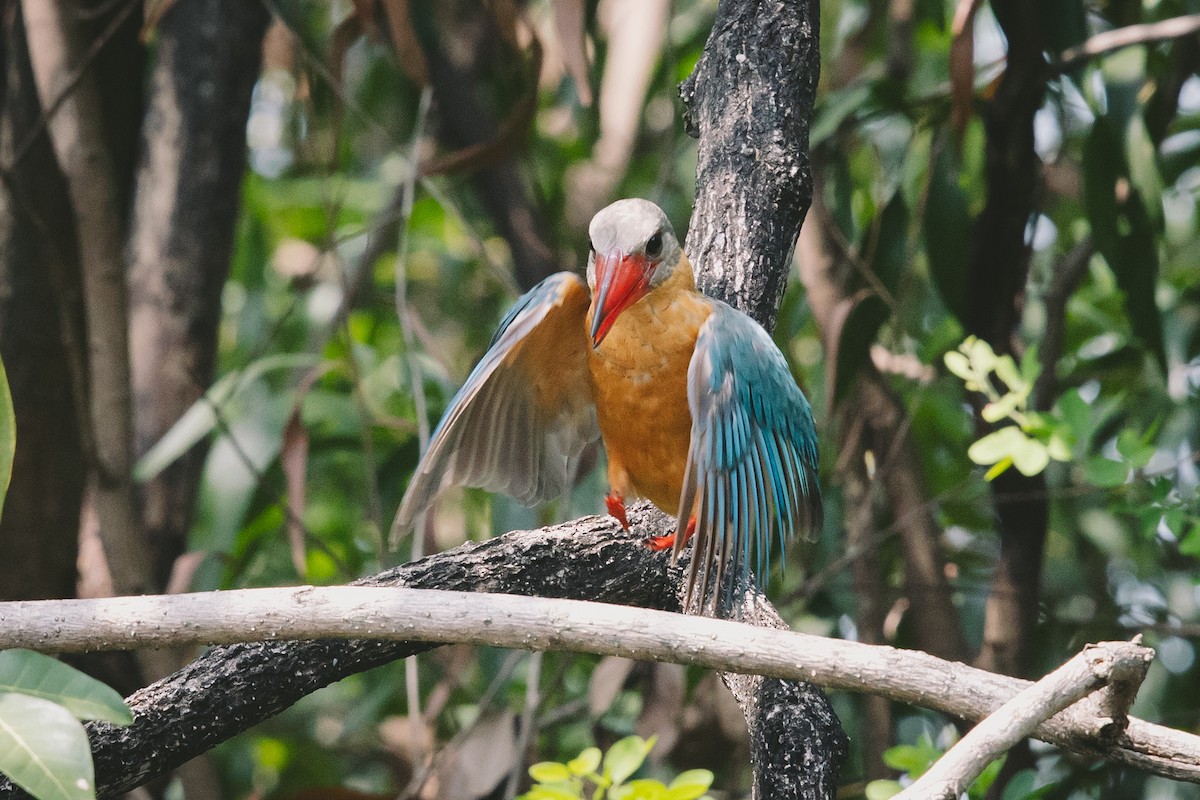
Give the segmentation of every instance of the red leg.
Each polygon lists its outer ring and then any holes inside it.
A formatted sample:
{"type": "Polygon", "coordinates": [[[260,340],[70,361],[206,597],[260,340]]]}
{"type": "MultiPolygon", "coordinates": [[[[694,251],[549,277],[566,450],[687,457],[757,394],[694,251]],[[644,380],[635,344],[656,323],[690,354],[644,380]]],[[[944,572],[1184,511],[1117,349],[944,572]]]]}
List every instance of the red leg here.
{"type": "MultiPolygon", "coordinates": [[[[648,539],[645,543],[647,547],[656,552],[668,549],[674,547],[676,535],[674,531],[669,534],[648,539]]],[[[684,544],[695,534],[696,520],[693,515],[689,520],[684,533],[684,544]]]]}
{"type": "Polygon", "coordinates": [[[630,525],[626,513],[624,501],[622,496],[611,491],[605,498],[605,501],[608,513],[618,521],[624,530],[630,530],[630,525]]]}

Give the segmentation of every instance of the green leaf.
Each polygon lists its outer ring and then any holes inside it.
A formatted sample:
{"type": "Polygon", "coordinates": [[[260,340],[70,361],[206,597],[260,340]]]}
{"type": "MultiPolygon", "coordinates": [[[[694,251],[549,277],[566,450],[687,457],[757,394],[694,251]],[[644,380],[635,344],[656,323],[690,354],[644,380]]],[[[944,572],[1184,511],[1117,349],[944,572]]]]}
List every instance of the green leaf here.
{"type": "Polygon", "coordinates": [[[988,342],[970,335],[963,343],[962,348],[968,357],[973,369],[977,375],[985,376],[997,367],[998,358],[988,342]]]}
{"type": "Polygon", "coordinates": [[[953,144],[948,136],[942,136],[935,144],[936,156],[931,167],[927,204],[923,218],[923,237],[934,284],[947,308],[959,321],[965,324],[967,317],[966,284],[967,264],[972,224],[965,193],[959,183],[959,166],[956,162],[953,144]]]}
{"type": "Polygon", "coordinates": [[[946,366],[949,371],[956,376],[965,381],[972,381],[977,379],[970,365],[968,358],[963,353],[956,351],[949,351],[944,354],[943,359],[946,366]]]}
{"type": "Polygon", "coordinates": [[[529,767],[528,771],[530,776],[539,783],[558,783],[570,780],[572,773],[568,766],[560,763],[547,761],[535,763],[529,767]]]}
{"type": "Polygon", "coordinates": [[[1200,557],[1200,526],[1193,525],[1179,543],[1179,550],[1182,554],[1194,557],[1200,557]]]}
{"type": "Polygon", "coordinates": [[[864,106],[871,97],[871,85],[867,83],[859,83],[828,93],[818,106],[810,132],[810,144],[814,147],[834,135],[842,124],[854,115],[863,111],[864,106]]]}
{"type": "Polygon", "coordinates": [[[986,404],[980,414],[986,422],[994,423],[1009,417],[1021,403],[1022,399],[1018,393],[1008,393],[997,401],[986,404]]]}
{"type": "Polygon", "coordinates": [[[149,451],[140,458],[134,469],[134,477],[139,483],[151,480],[203,438],[213,431],[220,419],[228,417],[226,406],[255,381],[272,371],[314,366],[321,360],[316,354],[290,354],[284,353],[261,358],[243,369],[233,371],[221,377],[205,394],[189,408],[149,451]]]}
{"type": "Polygon", "coordinates": [[[883,759],[886,764],[894,769],[900,770],[914,777],[924,773],[933,762],[941,755],[941,751],[929,744],[923,743],[919,745],[898,745],[886,750],[883,755],[883,759]]]}
{"type": "Polygon", "coordinates": [[[531,788],[529,792],[522,796],[520,800],[581,800],[581,796],[579,793],[566,790],[558,787],[538,785],[531,788]]]}
{"type": "Polygon", "coordinates": [[[1011,457],[1006,456],[987,470],[984,476],[984,480],[989,482],[993,480],[1013,465],[1013,461],[1011,457]]]}
{"type": "Polygon", "coordinates": [[[1160,229],[1162,222],[1162,197],[1164,189],[1164,183],[1157,164],[1157,149],[1151,138],[1141,113],[1134,113],[1126,129],[1126,147],[1131,181],[1143,200],[1149,219],[1153,221],[1155,229],[1160,229]]]}
{"type": "Polygon", "coordinates": [[[22,694],[0,694],[0,770],[17,784],[40,800],[90,800],[95,797],[94,772],[88,740],[81,723],[63,707],[47,700],[22,694]]]}
{"type": "Polygon", "coordinates": [[[712,784],[714,776],[711,771],[704,769],[694,769],[683,772],[671,782],[667,796],[668,800],[694,800],[702,796],[712,784]]]}
{"type": "Polygon", "coordinates": [[[1155,453],[1155,447],[1145,442],[1142,437],[1133,430],[1125,429],[1118,434],[1117,441],[1117,451],[1136,469],[1140,469],[1146,466],[1155,453]]]}
{"type": "Polygon", "coordinates": [[[596,747],[589,747],[582,751],[578,756],[567,763],[567,767],[572,774],[580,776],[589,775],[596,772],[601,763],[602,757],[601,751],[596,747]]]}
{"type": "Polygon", "coordinates": [[[893,780],[874,780],[867,784],[864,794],[867,800],[887,800],[897,794],[902,790],[901,784],[893,780]]]}
{"type": "Polygon", "coordinates": [[[1018,370],[1016,364],[1010,355],[1006,355],[996,358],[994,368],[997,375],[1009,388],[1015,394],[1026,393],[1029,387],[1022,375],[1018,370]]]}
{"type": "Polygon", "coordinates": [[[1111,488],[1123,485],[1126,481],[1129,471],[1128,466],[1122,462],[1098,456],[1090,459],[1086,462],[1086,471],[1089,482],[1100,488],[1111,488]]]}
{"type": "Polygon", "coordinates": [[[1030,476],[1036,475],[1042,472],[1048,464],[1050,459],[1046,446],[1041,442],[1025,436],[1023,441],[1013,449],[1011,456],[1014,465],[1023,475],[1030,476]]]}
{"type": "Polygon", "coordinates": [[[842,398],[869,359],[870,346],[874,343],[879,329],[888,318],[890,313],[885,303],[875,293],[862,293],[850,302],[852,303],[837,333],[836,349],[830,363],[834,364],[833,398],[835,402],[842,398]]]}
{"type": "Polygon", "coordinates": [[[618,741],[611,746],[604,758],[604,776],[610,780],[614,785],[622,783],[640,767],[653,745],[653,738],[648,741],[638,736],[629,736],[618,741]]]}
{"type": "Polygon", "coordinates": [[[1086,441],[1090,435],[1093,428],[1091,417],[1091,409],[1087,402],[1083,400],[1077,389],[1071,389],[1061,396],[1056,405],[1059,414],[1069,429],[1075,441],[1086,441]]]}
{"type": "Polygon", "coordinates": [[[2,512],[4,502],[11,478],[16,444],[15,416],[9,384],[3,364],[0,360],[0,512],[2,512]]]}
{"type": "Polygon", "coordinates": [[[901,281],[911,262],[909,235],[910,215],[902,193],[897,190],[880,213],[877,238],[872,256],[871,269],[885,289],[894,297],[898,294],[901,281]]]}
{"type": "Polygon", "coordinates": [[[986,435],[972,444],[968,450],[968,456],[972,462],[982,465],[987,465],[995,463],[1006,457],[1012,457],[1015,450],[1023,445],[1027,438],[1023,432],[1016,426],[1009,426],[986,435]]]}
{"type": "Polygon", "coordinates": [[[0,652],[0,691],[21,693],[57,703],[81,720],[101,720],[123,726],[132,723],[131,712],[119,694],[109,686],[51,657],[30,650],[12,649],[0,652]]]}
{"type": "Polygon", "coordinates": [[[621,787],[625,791],[619,796],[633,800],[667,800],[667,788],[660,782],[656,780],[641,779],[633,781],[621,787]]]}
{"type": "Polygon", "coordinates": [[[1125,306],[1133,330],[1151,351],[1165,375],[1166,365],[1161,316],[1155,298],[1159,267],[1156,235],[1138,191],[1130,191],[1124,203],[1119,205],[1116,196],[1116,183],[1128,175],[1123,149],[1112,120],[1098,118],[1084,146],[1085,186],[1084,201],[1095,244],[1116,277],[1118,286],[1124,294],[1125,306]]]}
{"type": "Polygon", "coordinates": [[[1072,456],[1070,444],[1061,431],[1055,430],[1050,436],[1046,444],[1048,454],[1054,460],[1063,462],[1070,461],[1072,456]]]}

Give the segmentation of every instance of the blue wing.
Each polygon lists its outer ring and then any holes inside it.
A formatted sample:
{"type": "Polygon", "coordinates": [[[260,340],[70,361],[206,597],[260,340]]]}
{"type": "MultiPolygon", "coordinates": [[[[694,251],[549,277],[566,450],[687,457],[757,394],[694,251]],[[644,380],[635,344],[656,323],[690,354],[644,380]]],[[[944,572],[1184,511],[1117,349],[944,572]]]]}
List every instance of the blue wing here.
{"type": "Polygon", "coordinates": [[[487,351],[449,405],[415,471],[400,507],[397,525],[408,531],[416,515],[432,504],[438,492],[446,486],[470,486],[505,493],[526,504],[562,496],[584,450],[600,439],[588,370],[585,318],[590,299],[586,285],[575,275],[564,272],[550,276],[520,298],[501,323],[487,351]]]}
{"type": "MultiPolygon", "coordinates": [[[[773,540],[778,542],[781,554],[784,542],[792,533],[816,531],[822,524],[822,504],[817,478],[817,438],[810,404],[793,380],[783,355],[765,330],[749,317],[719,301],[713,301],[715,311],[700,329],[688,372],[688,400],[693,422],[688,459],[676,528],[681,532],[692,514],[696,518],[695,543],[688,576],[685,605],[698,596],[703,607],[712,589],[714,605],[719,593],[727,605],[738,577],[746,586],[752,567],[760,582],[769,565],[773,540]],[[734,579],[723,583],[726,573],[734,579]]],[[[685,539],[677,534],[674,554],[681,553],[685,539]]]]}

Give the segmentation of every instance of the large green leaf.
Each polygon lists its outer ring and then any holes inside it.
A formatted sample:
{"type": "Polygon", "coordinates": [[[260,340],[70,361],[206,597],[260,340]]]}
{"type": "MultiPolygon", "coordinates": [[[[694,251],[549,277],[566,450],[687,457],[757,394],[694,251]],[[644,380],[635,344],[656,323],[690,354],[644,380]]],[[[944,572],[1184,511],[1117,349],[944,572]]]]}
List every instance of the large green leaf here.
{"type": "Polygon", "coordinates": [[[0,511],[2,511],[4,502],[11,478],[16,445],[15,416],[11,394],[5,369],[0,361],[0,511]]]}
{"type": "Polygon", "coordinates": [[[1118,204],[1116,191],[1117,181],[1129,177],[1120,138],[1109,120],[1098,119],[1084,146],[1085,187],[1085,206],[1096,246],[1113,272],[1124,295],[1125,307],[1133,330],[1153,354],[1165,374],[1166,362],[1161,316],[1155,298],[1159,266],[1155,232],[1140,195],[1136,190],[1130,189],[1124,202],[1118,204]]]}
{"type": "Polygon", "coordinates": [[[117,692],[107,685],[51,657],[29,650],[13,649],[0,652],[0,691],[24,693],[60,704],[78,718],[84,720],[104,720],[120,726],[132,723],[131,712],[117,692]]]}
{"type": "Polygon", "coordinates": [[[952,145],[944,136],[935,146],[937,153],[933,163],[923,223],[923,231],[932,279],[943,301],[952,314],[965,325],[967,317],[966,285],[971,227],[966,195],[958,181],[959,172],[952,145]]]}
{"type": "Polygon", "coordinates": [[[832,401],[836,403],[843,397],[869,359],[870,347],[874,342],[880,328],[890,315],[887,305],[874,293],[863,292],[847,302],[851,304],[841,322],[832,332],[835,338],[835,348],[827,362],[835,371],[829,384],[832,388],[832,401]]]}
{"type": "Polygon", "coordinates": [[[39,800],[89,800],[95,797],[94,771],[88,740],[81,723],[63,707],[47,700],[22,694],[0,694],[0,771],[39,800]]]}
{"type": "Polygon", "coordinates": [[[910,215],[902,193],[897,191],[880,212],[878,231],[871,259],[871,268],[883,286],[893,297],[897,295],[900,283],[910,264],[908,233],[910,215]]]}
{"type": "Polygon", "coordinates": [[[269,372],[316,365],[320,359],[315,354],[295,354],[280,354],[264,357],[242,369],[233,371],[219,378],[206,393],[187,410],[163,436],[135,465],[134,476],[139,483],[151,480],[213,430],[222,419],[229,421],[227,407],[244,389],[269,372]]]}

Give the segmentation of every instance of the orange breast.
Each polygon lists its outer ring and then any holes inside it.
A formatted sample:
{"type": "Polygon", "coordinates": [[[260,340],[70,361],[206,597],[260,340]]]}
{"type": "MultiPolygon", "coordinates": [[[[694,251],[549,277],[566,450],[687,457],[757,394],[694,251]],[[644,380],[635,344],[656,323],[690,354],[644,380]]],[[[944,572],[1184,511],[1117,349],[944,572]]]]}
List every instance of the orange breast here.
{"type": "Polygon", "coordinates": [[[667,513],[677,513],[691,433],[691,418],[687,398],[687,373],[699,328],[712,311],[706,299],[693,289],[690,266],[685,263],[661,286],[621,314],[599,348],[590,350],[589,363],[599,424],[609,460],[609,482],[614,491],[627,497],[645,497],[667,513]]]}

